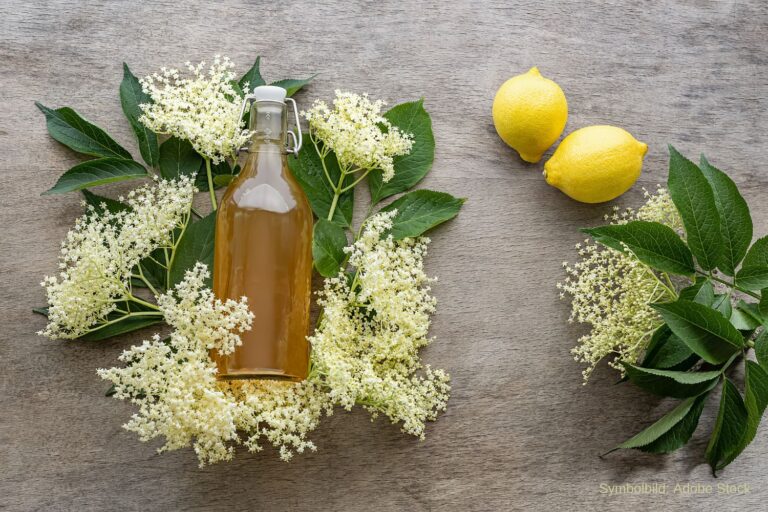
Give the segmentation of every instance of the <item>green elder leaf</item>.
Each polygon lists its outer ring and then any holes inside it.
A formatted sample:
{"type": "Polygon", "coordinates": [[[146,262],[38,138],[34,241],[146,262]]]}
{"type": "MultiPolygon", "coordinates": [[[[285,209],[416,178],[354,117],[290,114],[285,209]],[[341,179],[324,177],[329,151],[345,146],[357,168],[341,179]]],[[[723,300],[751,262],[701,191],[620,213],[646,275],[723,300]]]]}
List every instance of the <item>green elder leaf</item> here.
{"type": "Polygon", "coordinates": [[[757,360],[761,367],[767,371],[768,371],[768,332],[764,328],[755,340],[755,345],[754,349],[757,360]]]}
{"type": "Polygon", "coordinates": [[[698,278],[695,283],[681,290],[678,298],[700,303],[708,306],[712,306],[715,300],[715,294],[713,286],[711,282],[708,278],[698,278]]]}
{"type": "Polygon", "coordinates": [[[626,224],[616,225],[607,225],[594,228],[582,229],[581,231],[591,236],[597,241],[608,247],[622,252],[629,250],[642,262],[660,271],[683,275],[692,275],[695,271],[691,252],[682,240],[673,229],[660,223],[644,221],[633,221],[626,224]]]}
{"type": "Polygon", "coordinates": [[[765,410],[768,405],[768,374],[765,369],[755,362],[747,360],[745,366],[745,375],[744,404],[747,410],[747,423],[741,440],[738,446],[724,461],[723,466],[733,461],[753,441],[756,435],[765,410]]]}
{"type": "Polygon", "coordinates": [[[87,205],[93,206],[97,214],[101,214],[105,211],[112,213],[118,213],[122,211],[127,211],[132,210],[130,206],[117,200],[98,195],[86,189],[81,190],[87,205]]]}
{"type": "Polygon", "coordinates": [[[325,277],[332,277],[338,275],[346,259],[346,255],[344,249],[348,243],[345,230],[344,228],[325,219],[319,219],[314,226],[312,253],[315,267],[320,274],[325,277]]]}
{"type": "Polygon", "coordinates": [[[744,339],[737,329],[719,312],[705,305],[690,301],[679,300],[671,303],[657,303],[652,305],[667,323],[674,334],[687,344],[691,350],[711,364],[721,364],[744,346],[744,339]]]}
{"type": "Polygon", "coordinates": [[[753,267],[768,266],[768,235],[755,241],[748,251],[743,261],[743,266],[748,267],[753,267]]]}
{"type": "Polygon", "coordinates": [[[392,125],[397,127],[403,132],[413,134],[413,146],[409,154],[395,157],[393,162],[395,171],[393,178],[388,182],[383,182],[382,172],[373,172],[368,175],[368,180],[372,203],[376,204],[383,199],[410,189],[420,181],[429,171],[434,161],[435,141],[432,129],[431,118],[423,106],[423,100],[396,105],[384,115],[392,125]]]}
{"type": "Polygon", "coordinates": [[[141,329],[153,325],[164,322],[161,313],[144,312],[140,312],[148,314],[130,315],[125,315],[114,320],[114,323],[106,324],[77,339],[86,341],[99,341],[116,336],[141,329]]]}
{"type": "Polygon", "coordinates": [[[753,226],[749,208],[734,182],[723,172],[710,164],[702,154],[699,167],[713,190],[715,202],[719,216],[722,247],[721,259],[718,268],[724,273],[730,276],[734,275],[737,267],[744,257],[752,240],[753,226]]]}
{"type": "Polygon", "coordinates": [[[53,138],[73,150],[85,154],[98,157],[111,157],[127,159],[132,158],[129,152],[122,147],[103,130],[85,119],[72,109],[68,107],[64,107],[57,109],[51,109],[38,102],[34,103],[45,115],[48,132],[53,138]]]}
{"type": "Polygon", "coordinates": [[[259,55],[249,70],[242,76],[238,82],[239,87],[244,90],[246,86],[252,91],[256,86],[266,85],[265,81],[262,77],[260,71],[260,57],[259,55]]]}
{"type": "MultiPolygon", "coordinates": [[[[113,312],[107,316],[107,322],[96,328],[87,334],[78,338],[79,340],[88,341],[99,341],[130,332],[136,331],[152,325],[158,324],[163,322],[163,315],[159,312],[137,304],[131,304],[131,313],[126,315],[125,313],[113,312]]],[[[127,309],[125,302],[116,304],[122,309],[127,309]]]]}
{"type": "Polygon", "coordinates": [[[748,303],[743,300],[739,300],[733,313],[731,318],[731,322],[739,331],[751,331],[757,328],[766,322],[763,316],[760,312],[758,305],[753,303],[748,303]]]}
{"type": "Polygon", "coordinates": [[[628,449],[632,448],[651,453],[669,453],[685,445],[690,439],[697,427],[708,393],[685,399],[675,408],[646,429],[619,445],[611,451],[619,449],[628,449]]]}
{"type": "Polygon", "coordinates": [[[723,372],[719,370],[695,372],[691,372],[646,368],[624,363],[626,374],[630,381],[639,387],[649,392],[657,395],[678,398],[684,398],[697,396],[713,387],[723,372]]]}
{"type": "MultiPolygon", "coordinates": [[[[168,289],[171,288],[183,280],[186,271],[192,269],[198,261],[207,265],[209,272],[213,272],[214,243],[215,235],[216,211],[194,223],[189,224],[183,234],[177,246],[170,264],[168,289]]],[[[206,285],[211,286],[210,276],[206,285]]]]}
{"type": "MultiPolygon", "coordinates": [[[[211,173],[215,190],[227,186],[240,170],[237,164],[233,169],[228,162],[224,161],[215,164],[211,163],[211,173]]],[[[204,159],[201,159],[200,167],[197,173],[195,184],[200,192],[206,192],[209,190],[206,167],[204,159]]]]}
{"type": "MultiPolygon", "coordinates": [[[[309,201],[311,208],[317,217],[327,219],[334,196],[333,188],[327,178],[323,166],[323,162],[312,144],[305,144],[300,151],[298,157],[288,157],[288,163],[292,174],[302,188],[309,201]]],[[[340,196],[331,221],[343,227],[349,227],[352,221],[354,193],[353,188],[340,196]]],[[[338,183],[341,177],[341,171],[335,156],[331,151],[325,159],[325,165],[329,176],[333,183],[338,183]]],[[[350,185],[355,176],[351,174],[346,177],[342,186],[350,185]]],[[[305,133],[304,140],[309,141],[309,135],[305,133]]]]}
{"type": "Polygon", "coordinates": [[[182,176],[189,176],[199,172],[203,159],[194,149],[192,145],[187,141],[175,137],[171,137],[160,145],[159,152],[159,168],[161,176],[166,179],[176,179],[182,176]]]}
{"type": "Polygon", "coordinates": [[[686,232],[688,246],[702,268],[706,270],[712,270],[722,261],[723,247],[719,216],[712,188],[701,170],[692,162],[684,157],[673,147],[669,146],[670,156],[668,186],[670,196],[681,216],[686,232]]]}
{"type": "Polygon", "coordinates": [[[715,476],[717,471],[723,468],[731,462],[738,453],[739,447],[745,435],[748,425],[749,414],[744,402],[737,388],[730,380],[726,379],[723,384],[719,411],[714,429],[706,451],[706,460],[710,465],[715,476]]]}
{"type": "Polygon", "coordinates": [[[760,293],[761,297],[758,304],[758,311],[763,318],[768,318],[768,288],[763,288],[760,293]]]}
{"type": "Polygon", "coordinates": [[[663,369],[677,369],[678,366],[690,360],[694,354],[690,347],[670,331],[668,335],[657,343],[652,352],[650,345],[648,355],[643,359],[642,366],[646,368],[663,369]]]}
{"type": "Polygon", "coordinates": [[[736,285],[747,290],[756,291],[760,290],[768,286],[768,265],[754,266],[749,266],[745,265],[736,273],[736,285]]]}
{"type": "Polygon", "coordinates": [[[390,232],[395,240],[419,236],[438,225],[451,219],[456,216],[466,199],[458,198],[446,193],[427,190],[416,190],[402,196],[380,211],[387,211],[398,210],[392,221],[392,228],[390,232]]]}
{"type": "Polygon", "coordinates": [[[117,158],[101,158],[86,161],[73,167],[62,175],[54,186],[43,194],[57,194],[128,180],[145,177],[148,175],[146,169],[140,164],[132,160],[117,158]]]}
{"type": "Polygon", "coordinates": [[[281,87],[287,90],[287,97],[291,97],[304,87],[310,83],[317,75],[313,75],[305,79],[284,79],[276,81],[270,84],[271,85],[281,87]]]}
{"type": "Polygon", "coordinates": [[[726,318],[730,319],[732,314],[732,306],[730,294],[716,294],[713,302],[711,306],[714,309],[718,311],[726,318]]]}
{"type": "Polygon", "coordinates": [[[142,124],[139,119],[143,113],[140,104],[148,104],[152,102],[151,97],[143,91],[138,79],[130,70],[127,64],[123,63],[124,76],[119,89],[122,109],[127,118],[136,137],[143,160],[149,165],[157,168],[159,159],[159,148],[156,134],[142,124]]]}
{"type": "Polygon", "coordinates": [[[746,289],[755,291],[768,287],[768,237],[763,237],[755,241],[755,242],[749,249],[743,260],[742,266],[736,275],[736,284],[741,287],[746,289]]]}

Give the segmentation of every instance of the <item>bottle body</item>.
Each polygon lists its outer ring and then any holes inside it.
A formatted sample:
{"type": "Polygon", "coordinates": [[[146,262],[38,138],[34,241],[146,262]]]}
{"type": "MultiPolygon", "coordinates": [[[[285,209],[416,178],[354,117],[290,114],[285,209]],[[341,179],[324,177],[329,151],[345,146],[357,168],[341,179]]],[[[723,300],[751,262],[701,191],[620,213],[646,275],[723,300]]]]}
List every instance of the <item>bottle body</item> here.
{"type": "Polygon", "coordinates": [[[239,175],[231,184],[221,200],[216,222],[214,266],[214,294],[221,299],[238,299],[245,295],[254,316],[253,328],[241,335],[242,343],[231,355],[211,354],[217,363],[219,379],[270,378],[302,381],[307,375],[309,363],[309,348],[307,336],[311,290],[312,255],[311,251],[313,220],[308,200],[290,173],[281,135],[273,139],[260,137],[257,132],[239,175]]]}

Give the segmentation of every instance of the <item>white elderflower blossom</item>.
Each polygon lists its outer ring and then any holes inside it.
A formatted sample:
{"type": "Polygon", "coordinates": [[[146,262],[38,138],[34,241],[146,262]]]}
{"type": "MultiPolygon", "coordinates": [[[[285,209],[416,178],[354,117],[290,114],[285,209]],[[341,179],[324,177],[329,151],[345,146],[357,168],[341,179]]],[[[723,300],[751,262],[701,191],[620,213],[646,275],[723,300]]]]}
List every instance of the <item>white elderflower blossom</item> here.
{"type": "Polygon", "coordinates": [[[146,441],[162,437],[166,440],[160,451],[172,450],[192,445],[202,465],[231,459],[236,445],[241,444],[251,451],[260,451],[265,442],[277,447],[283,460],[290,460],[294,454],[316,449],[308,436],[318,425],[323,415],[331,415],[336,404],[348,409],[359,404],[375,416],[381,413],[402,424],[403,431],[424,438],[425,421],[434,420],[438,412],[445,409],[450,390],[447,373],[422,366],[418,351],[429,343],[428,330],[435,305],[423,267],[428,238],[398,240],[381,236],[391,227],[394,211],[371,217],[358,241],[348,248],[350,263],[358,269],[351,284],[344,275],[327,280],[319,302],[324,308],[324,318],[311,340],[312,346],[312,371],[305,382],[287,382],[264,380],[218,381],[216,366],[210,356],[211,349],[228,354],[240,344],[239,334],[250,328],[254,317],[247,309],[247,301],[219,301],[204,284],[209,271],[199,263],[173,291],[157,298],[160,311],[173,330],[166,340],[157,336],[122,353],[123,368],[99,369],[99,376],[114,383],[116,398],[129,400],[140,408],[124,427],[146,441]]]}
{"type": "MultiPolygon", "coordinates": [[[[608,364],[623,373],[622,363],[636,364],[644,353],[652,334],[663,322],[660,316],[648,305],[654,302],[675,300],[675,296],[672,285],[667,276],[660,276],[632,255],[605,247],[588,239],[576,245],[581,260],[573,265],[563,264],[567,275],[563,283],[558,283],[562,298],[569,295],[573,304],[569,321],[589,324],[590,332],[578,339],[578,344],[572,351],[576,360],[588,365],[583,373],[585,384],[599,360],[611,356],[615,356],[608,364]]],[[[637,212],[630,210],[620,213],[616,210],[605,219],[618,224],[636,220],[643,220],[663,223],[682,232],[682,221],[666,190],[660,187],[655,194],[645,193],[647,201],[637,212]]]]}
{"type": "Polygon", "coordinates": [[[247,434],[243,444],[252,452],[262,451],[260,441],[264,440],[279,448],[281,460],[289,461],[295,452],[302,453],[306,450],[316,451],[316,447],[307,437],[309,433],[316,429],[323,414],[331,415],[333,411],[332,401],[322,385],[308,380],[297,383],[265,380],[252,380],[248,381],[232,381],[222,384],[242,406],[237,421],[238,429],[247,434]]]}
{"type": "Polygon", "coordinates": [[[418,351],[430,342],[427,334],[436,300],[429,294],[431,279],[424,274],[422,262],[429,241],[425,238],[396,241],[390,236],[382,238],[383,233],[391,227],[395,211],[376,215],[369,220],[360,239],[349,249],[351,265],[358,269],[351,285],[344,274],[326,280],[319,302],[323,307],[323,322],[310,339],[312,346],[313,373],[319,375],[333,401],[348,409],[359,403],[373,414],[384,413],[394,422],[402,422],[403,431],[423,438],[426,421],[435,419],[438,412],[445,409],[449,393],[448,376],[444,371],[427,368],[423,375],[416,374],[422,367],[418,351]]]}
{"type": "Polygon", "coordinates": [[[90,205],[85,215],[78,219],[62,244],[59,276],[47,276],[41,284],[46,288],[48,303],[48,325],[39,334],[55,339],[59,338],[70,339],[84,335],[95,325],[106,321],[109,314],[117,310],[120,302],[139,300],[131,294],[131,277],[136,265],[156,249],[169,244],[172,230],[186,223],[195,189],[191,178],[183,177],[176,181],[159,180],[154,184],[141,187],[130,192],[126,199],[128,210],[110,213],[104,205],[98,210],[90,205]]]}
{"type": "Polygon", "coordinates": [[[393,157],[407,154],[411,151],[413,143],[413,135],[402,131],[393,125],[380,112],[385,104],[382,100],[371,101],[367,94],[360,95],[337,90],[332,109],[323,101],[317,99],[310,110],[303,113],[309,123],[311,136],[322,141],[324,147],[334,152],[342,169],[348,172],[359,170],[366,172],[375,169],[382,170],[384,182],[390,181],[394,174],[393,157]]]}
{"type": "Polygon", "coordinates": [[[233,452],[231,442],[237,440],[237,422],[243,405],[219,388],[216,378],[216,365],[209,356],[209,350],[214,349],[230,352],[239,342],[239,334],[250,328],[253,318],[245,300],[220,302],[203,284],[209,273],[205,265],[198,263],[174,290],[158,298],[158,304],[168,324],[174,329],[166,341],[157,336],[124,352],[119,359],[127,365],[123,368],[100,369],[97,374],[114,384],[116,398],[129,400],[139,406],[139,412],[123,427],[138,434],[143,442],[162,436],[166,442],[159,451],[173,450],[192,445],[202,464],[231,459],[233,452]]]}
{"type": "Polygon", "coordinates": [[[145,126],[158,133],[168,134],[189,141],[197,152],[216,163],[236,154],[237,150],[246,143],[250,135],[239,116],[242,98],[232,85],[236,77],[232,71],[234,64],[226,57],[216,56],[206,74],[203,61],[196,66],[187,62],[186,66],[192,76],[188,78],[181,75],[180,70],[162,67],[160,72],[140,80],[144,92],[152,98],[153,103],[140,105],[144,113],[139,119],[145,126]]]}

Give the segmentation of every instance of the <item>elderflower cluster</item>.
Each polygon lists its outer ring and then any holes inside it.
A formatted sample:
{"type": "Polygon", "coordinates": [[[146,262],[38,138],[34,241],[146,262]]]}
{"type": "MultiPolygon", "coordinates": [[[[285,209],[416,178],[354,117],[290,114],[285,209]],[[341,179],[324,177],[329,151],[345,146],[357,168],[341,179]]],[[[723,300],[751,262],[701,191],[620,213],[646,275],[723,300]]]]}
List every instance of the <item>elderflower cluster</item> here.
{"type": "Polygon", "coordinates": [[[209,350],[231,351],[237,343],[233,343],[232,338],[250,328],[253,318],[246,300],[221,302],[203,285],[209,274],[206,265],[199,263],[191,270],[187,271],[183,281],[172,291],[158,297],[158,304],[167,322],[174,329],[165,341],[157,336],[127,350],[118,359],[127,365],[122,368],[99,369],[97,374],[114,384],[116,398],[129,400],[139,406],[139,410],[123,428],[138,434],[143,442],[162,436],[166,440],[160,451],[173,450],[192,445],[202,464],[231,459],[234,450],[230,442],[237,440],[237,417],[242,413],[240,404],[217,386],[216,365],[209,356],[209,350]]]}
{"type": "Polygon", "coordinates": [[[168,134],[189,141],[197,152],[217,163],[234,154],[247,142],[250,135],[239,116],[241,107],[241,94],[232,86],[235,76],[232,71],[234,64],[226,57],[216,56],[208,71],[204,71],[204,61],[194,66],[187,61],[186,66],[192,77],[184,77],[178,69],[162,67],[160,72],[140,80],[144,92],[151,97],[152,103],[140,105],[144,113],[139,120],[150,129],[158,133],[168,134]]]}
{"type": "MultiPolygon", "coordinates": [[[[558,283],[561,299],[570,296],[572,303],[572,311],[568,321],[589,324],[590,332],[579,338],[578,344],[572,351],[576,360],[588,366],[583,372],[585,384],[598,362],[604,358],[614,356],[608,365],[624,373],[623,363],[635,364],[643,354],[654,331],[663,323],[659,315],[648,305],[655,302],[675,299],[670,284],[665,276],[660,276],[630,254],[604,247],[589,239],[576,245],[581,260],[572,265],[563,263],[567,276],[563,283],[558,283]]],[[[663,223],[678,231],[682,231],[682,221],[667,191],[660,187],[654,195],[645,191],[646,203],[638,211],[628,210],[620,214],[617,209],[605,219],[619,225],[636,219],[663,223]]]]}
{"type": "Polygon", "coordinates": [[[351,285],[344,274],[326,280],[318,302],[323,306],[323,321],[310,340],[312,345],[313,371],[320,375],[333,401],[347,409],[359,403],[373,414],[383,413],[394,422],[402,422],[402,431],[423,438],[426,421],[435,419],[438,412],[445,409],[449,393],[448,376],[445,372],[426,367],[422,376],[416,372],[422,368],[418,351],[431,341],[427,336],[431,315],[435,309],[435,300],[429,293],[431,279],[424,274],[423,265],[428,239],[424,238],[395,241],[391,236],[381,237],[392,225],[394,211],[376,215],[367,221],[365,229],[358,241],[348,248],[350,264],[358,270],[351,285]]]}
{"type": "Polygon", "coordinates": [[[239,334],[250,328],[254,317],[245,300],[220,302],[204,284],[209,274],[204,264],[197,264],[172,291],[158,297],[158,307],[173,330],[166,340],[157,336],[125,351],[120,357],[123,367],[98,370],[101,377],[114,383],[116,398],[129,400],[140,408],[123,428],[137,433],[142,441],[165,438],[160,452],[193,446],[201,465],[230,460],[238,443],[253,452],[262,450],[264,442],[277,447],[283,460],[316,447],[307,436],[318,426],[323,415],[331,415],[336,404],[348,409],[360,404],[374,416],[380,413],[401,424],[404,432],[423,438],[426,421],[434,420],[438,412],[445,409],[450,389],[446,372],[422,366],[418,350],[429,343],[428,330],[435,305],[423,267],[428,238],[397,240],[382,235],[391,227],[395,211],[371,217],[358,241],[346,249],[357,272],[352,284],[343,276],[327,279],[319,302],[324,308],[324,318],[310,341],[312,345],[312,371],[305,382],[287,382],[263,380],[221,381],[216,378],[217,368],[210,355],[212,350],[230,354],[240,343],[239,334]]]}
{"type": "Polygon", "coordinates": [[[111,212],[103,204],[98,208],[89,205],[87,213],[80,218],[62,243],[58,276],[46,276],[41,284],[46,290],[48,302],[48,325],[39,334],[55,339],[71,339],[84,335],[95,325],[106,321],[109,314],[116,310],[118,303],[131,297],[131,278],[136,265],[158,247],[169,245],[172,230],[183,224],[189,213],[195,188],[191,178],[184,177],[174,181],[160,180],[132,191],[124,199],[129,207],[123,211],[111,212]]]}
{"type": "Polygon", "coordinates": [[[413,144],[413,135],[402,131],[393,125],[380,113],[385,104],[382,100],[371,101],[366,93],[361,95],[337,90],[332,109],[324,101],[316,100],[311,109],[302,113],[308,120],[312,137],[321,140],[325,147],[335,153],[339,163],[343,169],[368,171],[374,169],[380,169],[383,174],[383,181],[388,182],[394,175],[393,156],[409,154],[413,144]]]}

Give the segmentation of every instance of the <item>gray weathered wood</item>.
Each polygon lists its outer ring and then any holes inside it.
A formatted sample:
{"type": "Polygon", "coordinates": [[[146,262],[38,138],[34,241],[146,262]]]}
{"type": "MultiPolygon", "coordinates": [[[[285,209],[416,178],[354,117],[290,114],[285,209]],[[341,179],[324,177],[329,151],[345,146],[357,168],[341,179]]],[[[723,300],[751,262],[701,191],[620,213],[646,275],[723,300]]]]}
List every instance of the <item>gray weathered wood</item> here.
{"type": "Polygon", "coordinates": [[[715,482],[701,461],[706,439],[702,428],[690,445],[668,458],[618,452],[601,461],[597,455],[633,433],[670,406],[627,386],[613,386],[614,374],[602,369],[586,389],[569,352],[581,330],[566,323],[568,312],[554,289],[564,259],[572,259],[579,226],[598,224],[607,207],[578,204],[546,185],[537,166],[524,164],[496,137],[489,114],[494,91],[505,79],[535,65],[563,86],[571,109],[566,131],[596,123],[619,124],[650,145],[641,182],[615,204],[638,205],[642,189],[664,181],[668,141],[693,157],[705,150],[714,164],[731,171],[753,209],[757,236],[767,234],[768,205],[759,199],[768,189],[765,166],[768,100],[768,6],[760,1],[568,2],[564,1],[240,2],[4,1],[0,7],[0,151],[1,157],[0,250],[0,508],[10,510],[630,510],[757,510],[765,507],[768,446],[765,428],[744,455],[715,482]],[[53,106],[70,105],[105,127],[138,155],[128,124],[122,118],[117,91],[124,60],[140,75],[164,65],[208,58],[217,52],[229,55],[244,69],[259,54],[268,78],[322,73],[300,101],[331,96],[334,87],[366,92],[394,103],[423,96],[433,117],[438,149],[434,169],[423,185],[470,198],[458,219],[434,233],[428,267],[440,280],[434,289],[440,303],[433,330],[437,340],[426,352],[427,361],[452,373],[454,391],[448,412],[429,428],[426,442],[414,441],[380,419],[372,424],[362,412],[335,414],[313,435],[319,450],[285,465],[270,451],[200,470],[191,450],[161,455],[120,428],[133,407],[104,397],[105,386],[94,369],[114,365],[117,354],[136,337],[94,344],[53,342],[34,335],[45,320],[30,313],[45,300],[39,279],[56,268],[57,246],[79,211],[77,195],[39,197],[79,157],[49,138],[33,100],[53,106]],[[747,483],[753,488],[748,495],[661,496],[607,496],[600,493],[600,483],[747,483]]]}

